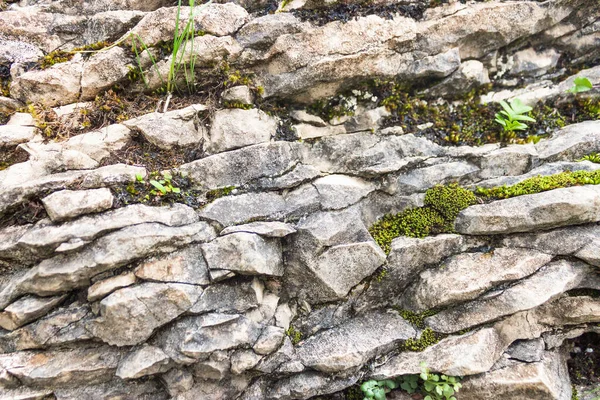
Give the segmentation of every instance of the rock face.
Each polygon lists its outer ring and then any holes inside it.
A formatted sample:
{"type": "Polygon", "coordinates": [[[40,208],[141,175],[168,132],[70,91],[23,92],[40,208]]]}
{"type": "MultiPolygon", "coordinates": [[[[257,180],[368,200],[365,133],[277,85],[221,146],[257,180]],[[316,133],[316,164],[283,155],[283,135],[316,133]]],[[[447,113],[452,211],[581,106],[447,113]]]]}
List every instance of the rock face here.
{"type": "MultiPolygon", "coordinates": [[[[462,378],[458,399],[570,400],[572,392],[566,360],[571,339],[600,333],[600,186],[593,176],[584,184],[501,200],[485,199],[461,210],[453,225],[437,223],[428,237],[392,237],[396,228],[408,232],[426,219],[403,220],[378,234],[371,227],[385,216],[424,206],[437,209],[462,199],[433,199],[426,192],[437,185],[458,183],[466,189],[491,188],[567,171],[599,172],[593,153],[600,153],[600,121],[574,122],[596,115],[600,81],[600,2],[580,0],[514,1],[336,0],[217,0],[191,8],[169,0],[9,0],[0,4],[0,399],[115,400],[288,400],[353,397],[346,389],[370,379],[390,379],[419,373],[423,362],[434,372],[462,378]],[[493,117],[500,100],[520,99],[528,105],[552,98],[553,117],[524,133],[541,137],[536,143],[490,143],[475,147],[460,145],[464,137],[438,138],[433,119],[413,128],[411,110],[420,114],[436,104],[452,113],[470,107],[466,99],[491,88],[474,112],[493,117]],[[189,17],[194,34],[174,55],[170,49],[176,31],[189,17]],[[168,168],[174,179],[164,194],[152,180],[168,168]],[[73,124],[66,136],[48,137],[48,123],[73,124]],[[145,115],[122,98],[162,104],[145,115]],[[569,93],[577,77],[588,77],[593,87],[587,92],[569,93]],[[172,82],[177,90],[164,93],[172,61],[181,67],[172,82]],[[419,104],[402,101],[405,89],[418,91],[419,104]],[[396,114],[388,96],[398,97],[402,111],[396,114]],[[60,53],[87,45],[100,50],[60,53]],[[391,239],[385,250],[377,244],[380,238],[391,239]],[[88,132],[88,120],[103,127],[88,132]]],[[[474,138],[498,134],[491,125],[466,127],[474,138]]],[[[397,390],[387,397],[408,400],[411,395],[397,390]]]]}

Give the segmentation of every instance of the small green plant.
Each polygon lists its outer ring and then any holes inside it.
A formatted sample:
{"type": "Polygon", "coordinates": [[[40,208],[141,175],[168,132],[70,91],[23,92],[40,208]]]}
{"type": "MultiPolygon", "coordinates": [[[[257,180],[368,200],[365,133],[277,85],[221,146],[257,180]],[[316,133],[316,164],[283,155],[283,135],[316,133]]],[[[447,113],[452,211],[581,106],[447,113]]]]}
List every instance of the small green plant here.
{"type": "Polygon", "coordinates": [[[534,109],[526,105],[519,99],[515,98],[509,104],[505,101],[501,101],[500,104],[502,106],[503,110],[495,114],[495,121],[503,127],[504,131],[511,133],[518,130],[525,130],[529,127],[521,121],[536,123],[535,119],[525,114],[530,112],[534,109]]]}
{"type": "Polygon", "coordinates": [[[299,343],[302,339],[302,333],[296,329],[292,326],[291,326],[286,330],[286,334],[290,339],[293,345],[295,345],[299,343]]]}
{"type": "Polygon", "coordinates": [[[455,393],[459,391],[462,386],[459,377],[455,377],[431,373],[424,362],[420,364],[422,372],[418,375],[410,375],[401,377],[402,382],[399,386],[410,394],[420,391],[425,396],[423,400],[456,400],[455,393]]]}
{"type": "Polygon", "coordinates": [[[364,400],[385,400],[387,395],[391,390],[399,388],[410,394],[418,393],[424,396],[424,400],[456,400],[455,394],[459,391],[462,386],[459,377],[455,377],[431,373],[424,362],[421,363],[421,373],[417,375],[409,375],[401,376],[395,379],[377,380],[370,380],[363,383],[360,387],[364,394],[364,400]]]}
{"type": "MultiPolygon", "coordinates": [[[[165,171],[161,173],[162,179],[157,180],[155,179],[151,179],[147,182],[155,188],[150,191],[150,194],[154,195],[163,196],[169,193],[173,193],[177,194],[181,193],[180,188],[173,186],[172,181],[173,177],[170,173],[165,171]]],[[[145,182],[141,175],[136,175],[136,180],[140,183],[144,184],[145,182]]]]}
{"type": "Polygon", "coordinates": [[[575,94],[588,91],[593,89],[593,86],[591,82],[587,77],[579,76],[574,79],[574,83],[572,87],[568,90],[571,93],[575,94]]]}
{"type": "Polygon", "coordinates": [[[589,161],[595,163],[600,163],[600,153],[591,153],[587,155],[586,155],[576,161],[589,161]]]}
{"type": "Polygon", "coordinates": [[[398,383],[394,380],[389,379],[380,381],[376,380],[370,380],[363,383],[360,387],[364,394],[364,400],[386,400],[386,394],[390,392],[390,391],[399,387],[398,383]]]}

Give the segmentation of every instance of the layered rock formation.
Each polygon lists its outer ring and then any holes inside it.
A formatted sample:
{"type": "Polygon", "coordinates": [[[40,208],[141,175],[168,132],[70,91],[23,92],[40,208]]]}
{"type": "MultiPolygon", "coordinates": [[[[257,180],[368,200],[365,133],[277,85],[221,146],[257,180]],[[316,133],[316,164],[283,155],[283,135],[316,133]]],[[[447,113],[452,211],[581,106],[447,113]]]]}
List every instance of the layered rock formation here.
{"type": "MultiPolygon", "coordinates": [[[[600,67],[592,66],[598,55],[600,4],[577,0],[453,3],[429,8],[417,1],[382,1],[358,6],[358,17],[328,22],[327,6],[308,1],[240,1],[215,3],[193,10],[199,34],[194,40],[198,71],[223,58],[237,68],[253,72],[267,99],[293,100],[295,110],[286,117],[250,107],[213,109],[205,104],[144,115],[60,141],[47,141],[31,116],[19,111],[0,130],[0,152],[17,147],[29,157],[0,171],[0,399],[305,399],[328,394],[341,399],[342,391],[367,379],[386,379],[419,372],[422,361],[433,371],[464,378],[459,399],[571,399],[571,384],[567,368],[567,341],[589,332],[600,334],[600,185],[575,186],[472,205],[458,214],[453,232],[422,238],[397,237],[386,255],[367,230],[384,215],[422,206],[425,192],[436,185],[456,182],[468,188],[512,185],[537,175],[548,176],[564,171],[597,171],[600,165],[580,158],[600,151],[600,120],[569,124],[533,144],[443,146],[418,132],[383,124],[388,108],[360,105],[352,115],[327,121],[306,111],[304,104],[333,95],[369,77],[390,78],[425,85],[425,97],[456,95],[488,83],[524,86],[488,92],[482,100],[490,102],[517,97],[527,102],[566,97],[575,75],[560,68],[590,67],[581,72],[596,85],[600,82],[600,67]],[[157,205],[149,199],[171,198],[147,182],[161,178],[143,165],[115,162],[115,155],[125,153],[135,138],[175,153],[193,149],[197,155],[171,169],[174,184],[186,181],[177,200],[157,205]],[[403,344],[423,338],[425,332],[434,331],[440,340],[421,351],[407,351],[403,344]],[[28,221],[18,216],[37,207],[41,213],[28,221]],[[282,134],[282,125],[290,121],[293,137],[282,134]],[[145,189],[149,197],[134,197],[145,189]]],[[[150,47],[173,37],[175,9],[171,1],[131,2],[21,1],[0,12],[0,65],[10,67],[10,97],[0,101],[11,113],[24,102],[43,102],[47,107],[89,100],[116,84],[124,84],[137,62],[126,48],[117,46],[37,70],[29,64],[55,48],[71,49],[102,40],[126,40],[131,29],[150,47]]],[[[151,89],[161,85],[157,72],[169,67],[168,55],[145,68],[151,89]]],[[[225,101],[249,105],[254,93],[241,86],[222,95],[225,101]]],[[[128,90],[145,90],[141,83],[132,82],[128,90]]]]}

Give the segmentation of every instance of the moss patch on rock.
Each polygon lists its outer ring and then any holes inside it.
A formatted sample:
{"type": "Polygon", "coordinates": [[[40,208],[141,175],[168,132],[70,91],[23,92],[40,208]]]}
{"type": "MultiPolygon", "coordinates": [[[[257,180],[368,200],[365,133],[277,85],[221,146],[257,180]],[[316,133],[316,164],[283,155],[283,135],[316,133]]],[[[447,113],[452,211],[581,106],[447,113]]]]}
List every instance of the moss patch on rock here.
{"type": "Polygon", "coordinates": [[[425,206],[406,210],[398,214],[387,214],[374,224],[369,231],[380,247],[388,254],[391,250],[391,241],[400,236],[422,238],[433,234],[453,232],[453,224],[456,217],[461,210],[478,202],[477,197],[470,191],[455,184],[445,186],[439,185],[427,190],[425,198],[425,206]]]}
{"type": "Polygon", "coordinates": [[[439,334],[435,332],[430,328],[426,328],[421,332],[421,336],[417,339],[409,338],[401,345],[400,349],[404,351],[420,352],[424,350],[430,346],[435,344],[439,342],[445,335],[439,334]]]}
{"type": "Polygon", "coordinates": [[[578,171],[572,172],[568,171],[553,175],[547,176],[538,176],[527,179],[514,185],[489,188],[477,187],[477,194],[488,199],[504,199],[518,196],[538,193],[559,188],[592,184],[600,184],[600,170],[595,171],[578,171]]]}

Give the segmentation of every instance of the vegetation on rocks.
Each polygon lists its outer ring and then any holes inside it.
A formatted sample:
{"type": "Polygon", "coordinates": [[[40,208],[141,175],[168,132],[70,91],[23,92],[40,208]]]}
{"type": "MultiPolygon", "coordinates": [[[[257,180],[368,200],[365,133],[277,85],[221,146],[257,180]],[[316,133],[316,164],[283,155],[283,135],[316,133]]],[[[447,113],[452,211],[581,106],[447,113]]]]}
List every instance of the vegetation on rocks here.
{"type": "Polygon", "coordinates": [[[67,51],[58,49],[51,52],[46,55],[40,60],[39,60],[38,64],[41,69],[46,69],[56,64],[63,63],[69,61],[78,53],[84,54],[84,57],[88,56],[93,53],[104,48],[111,46],[111,43],[104,41],[96,43],[72,49],[74,50],[67,51]]]}
{"type": "Polygon", "coordinates": [[[439,342],[444,335],[436,333],[430,328],[426,328],[421,332],[421,336],[417,339],[410,338],[405,341],[401,346],[401,350],[407,351],[420,352],[424,350],[428,347],[439,342]]]}
{"type": "Polygon", "coordinates": [[[553,175],[547,176],[538,176],[530,178],[511,186],[503,186],[491,188],[486,188],[478,187],[476,192],[480,195],[490,199],[504,199],[518,196],[538,193],[559,188],[592,184],[600,184],[600,170],[595,171],[576,171],[572,172],[568,171],[553,175]]]}
{"type": "Polygon", "coordinates": [[[453,223],[456,216],[463,209],[478,202],[477,197],[470,191],[455,184],[445,186],[439,185],[427,190],[425,197],[425,206],[406,210],[396,215],[385,215],[368,230],[375,240],[386,253],[391,252],[391,243],[394,238],[401,236],[415,237],[420,238],[435,234],[453,232],[453,223]]]}

